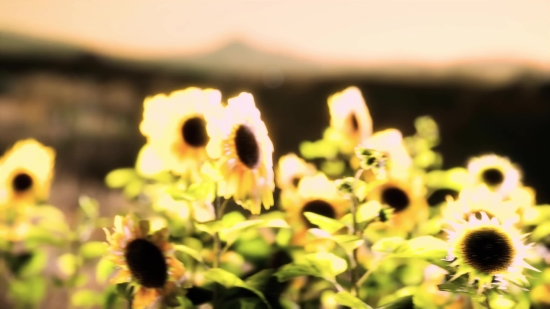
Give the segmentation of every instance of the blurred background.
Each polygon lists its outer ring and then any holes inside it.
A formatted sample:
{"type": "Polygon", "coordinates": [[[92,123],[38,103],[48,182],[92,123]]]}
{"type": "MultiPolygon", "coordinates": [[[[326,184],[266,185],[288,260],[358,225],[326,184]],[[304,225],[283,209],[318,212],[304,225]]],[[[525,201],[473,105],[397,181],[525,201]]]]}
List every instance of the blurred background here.
{"type": "Polygon", "coordinates": [[[147,96],[191,86],[212,87],[221,90],[225,99],[244,91],[253,93],[275,146],[275,158],[297,149],[302,140],[317,140],[329,122],[327,99],[329,95],[351,85],[360,87],[368,103],[376,130],[397,127],[405,136],[414,133],[413,121],[417,116],[430,115],[440,124],[442,143],[437,149],[444,155],[444,168],[464,165],[470,156],[493,152],[508,157],[522,167],[526,184],[536,189],[538,203],[549,203],[550,148],[547,144],[550,129],[550,1],[364,1],[360,2],[276,1],[60,1],[2,0],[0,4],[0,151],[4,151],[19,139],[32,137],[57,149],[56,174],[50,201],[70,214],[77,206],[79,195],[86,194],[99,200],[103,212],[113,214],[127,203],[120,193],[109,190],[103,185],[105,174],[116,168],[133,166],[138,151],[145,141],[138,128],[142,115],[142,101],[147,96]]]}

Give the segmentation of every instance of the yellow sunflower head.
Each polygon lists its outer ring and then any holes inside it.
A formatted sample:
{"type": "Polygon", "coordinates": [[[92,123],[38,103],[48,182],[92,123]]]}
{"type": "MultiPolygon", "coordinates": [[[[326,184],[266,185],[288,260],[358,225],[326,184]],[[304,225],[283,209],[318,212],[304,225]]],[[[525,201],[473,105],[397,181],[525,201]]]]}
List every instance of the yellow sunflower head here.
{"type": "Polygon", "coordinates": [[[277,167],[276,174],[276,183],[278,187],[282,190],[293,190],[297,189],[298,184],[301,178],[305,176],[311,176],[316,173],[316,169],[314,165],[307,162],[293,153],[288,153],[290,154],[285,155],[280,158],[277,167]]]}
{"type": "Polygon", "coordinates": [[[367,196],[367,201],[378,201],[381,205],[385,205],[389,207],[393,210],[393,214],[390,219],[387,225],[393,230],[398,231],[409,232],[419,223],[428,218],[428,205],[420,189],[420,185],[414,181],[407,182],[403,182],[396,180],[387,180],[385,181],[380,181],[370,192],[367,196]]]}
{"type": "Polygon", "coordinates": [[[310,212],[334,219],[339,219],[348,212],[349,208],[351,202],[343,197],[338,191],[333,181],[329,180],[325,174],[319,172],[312,176],[305,176],[299,181],[297,193],[282,201],[282,206],[287,213],[289,223],[295,228],[295,237],[292,241],[296,244],[304,244],[307,234],[308,229],[317,227],[308,220],[304,214],[306,212],[310,212]]]}
{"type": "Polygon", "coordinates": [[[539,271],[524,261],[527,256],[532,244],[526,245],[523,241],[527,234],[521,235],[518,229],[513,226],[513,220],[502,223],[495,217],[490,219],[486,213],[482,212],[479,218],[472,214],[467,221],[463,220],[457,222],[450,219],[449,223],[454,230],[448,230],[449,252],[446,261],[452,261],[450,267],[457,267],[456,274],[450,279],[453,280],[464,274],[469,274],[468,284],[472,284],[477,280],[479,294],[484,290],[492,288],[494,284],[505,289],[509,282],[517,284],[529,284],[523,272],[524,268],[539,271]]]}
{"type": "Polygon", "coordinates": [[[448,198],[447,202],[442,211],[443,217],[452,220],[467,220],[472,214],[478,218],[479,218],[482,211],[490,218],[496,217],[500,222],[512,220],[516,223],[519,221],[518,211],[520,204],[512,200],[503,201],[502,196],[492,191],[485,186],[478,186],[465,188],[460,192],[458,198],[455,200],[448,198]]]}
{"type": "Polygon", "coordinates": [[[143,120],[140,125],[140,131],[147,139],[148,143],[162,160],[166,168],[179,175],[197,177],[201,164],[208,159],[206,147],[210,139],[207,124],[220,115],[223,109],[221,103],[221,93],[214,89],[203,89],[191,87],[186,89],[173,92],[168,96],[161,94],[145,99],[144,104],[143,120]]]}
{"type": "Polygon", "coordinates": [[[385,153],[389,162],[386,168],[389,178],[401,180],[403,181],[408,179],[410,175],[410,170],[412,166],[412,159],[405,146],[402,134],[398,129],[387,129],[385,130],[376,132],[367,140],[362,145],[363,147],[376,150],[385,153]]]}
{"type": "Polygon", "coordinates": [[[250,210],[252,214],[260,214],[262,203],[267,210],[273,205],[273,191],[275,187],[272,157],[274,149],[266,127],[260,116],[260,111],[256,108],[253,96],[248,93],[241,93],[238,97],[230,98],[222,116],[215,121],[208,123],[208,130],[212,136],[207,148],[209,154],[215,158],[219,158],[220,170],[225,182],[224,197],[228,198],[233,197],[236,202],[244,208],[250,210]]]}
{"type": "Polygon", "coordinates": [[[113,233],[104,228],[108,244],[108,258],[120,268],[111,280],[112,284],[129,282],[133,287],[134,297],[132,307],[136,309],[149,308],[159,304],[163,297],[173,292],[175,287],[180,286],[185,279],[185,266],[173,256],[174,249],[168,241],[168,229],[162,229],[149,236],[149,221],[140,221],[133,215],[115,216],[115,227],[113,233]]]}
{"type": "Polygon", "coordinates": [[[520,185],[521,179],[521,175],[518,169],[506,158],[495,155],[484,155],[484,156],[473,158],[469,161],[467,166],[472,185],[483,184],[493,191],[506,196],[512,191],[520,185]]]}
{"type": "Polygon", "coordinates": [[[0,204],[5,203],[9,204],[21,202],[32,202],[44,200],[48,198],[54,171],[55,151],[51,148],[45,146],[33,139],[29,139],[19,141],[0,158],[0,199],[4,200],[0,204]]]}
{"type": "Polygon", "coordinates": [[[328,104],[331,119],[329,124],[339,136],[340,146],[343,153],[351,154],[356,146],[368,138],[372,132],[372,121],[369,110],[360,90],[356,87],[350,87],[340,92],[336,93],[329,97],[328,104]]]}

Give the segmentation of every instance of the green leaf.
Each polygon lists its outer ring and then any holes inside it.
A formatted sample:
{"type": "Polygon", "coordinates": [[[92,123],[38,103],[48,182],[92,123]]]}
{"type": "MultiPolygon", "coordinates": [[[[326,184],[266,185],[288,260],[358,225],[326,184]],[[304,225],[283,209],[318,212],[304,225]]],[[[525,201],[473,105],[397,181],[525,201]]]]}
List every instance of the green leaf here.
{"type": "Polygon", "coordinates": [[[252,292],[258,296],[270,309],[271,307],[267,301],[263,293],[252,287],[233,274],[219,268],[213,268],[208,270],[205,274],[205,276],[208,280],[216,282],[222,285],[227,288],[237,287],[246,289],[252,292]]]}
{"type": "Polygon", "coordinates": [[[356,309],[372,309],[372,307],[371,307],[362,301],[358,298],[347,292],[338,292],[335,296],[335,301],[339,304],[343,306],[345,306],[356,309]]]}
{"type": "Polygon", "coordinates": [[[93,259],[99,257],[103,255],[107,252],[107,246],[104,242],[96,241],[92,241],[86,243],[81,246],[79,252],[81,256],[85,259],[93,259]]]}
{"type": "Polygon", "coordinates": [[[448,252],[448,245],[445,241],[432,236],[422,236],[409,240],[407,243],[407,250],[403,252],[398,252],[397,256],[403,255],[405,257],[425,258],[432,259],[441,259],[445,258],[448,252]]]}
{"type": "Polygon", "coordinates": [[[260,219],[256,220],[250,220],[236,223],[231,228],[225,228],[220,230],[220,238],[225,241],[226,241],[229,246],[237,240],[242,233],[252,228],[256,229],[273,227],[274,228],[289,228],[288,224],[285,220],[281,219],[260,219]]]}
{"type": "Polygon", "coordinates": [[[330,160],[332,161],[328,161],[322,162],[320,168],[326,175],[331,176],[339,176],[343,174],[345,170],[346,166],[345,162],[341,160],[330,160]]]}
{"type": "Polygon", "coordinates": [[[413,295],[409,295],[400,298],[390,303],[381,306],[376,308],[377,309],[409,309],[414,308],[413,299],[413,295]]]}
{"type": "Polygon", "coordinates": [[[58,235],[50,230],[41,226],[31,226],[27,232],[25,240],[25,244],[27,248],[33,248],[37,246],[44,245],[61,246],[65,244],[65,240],[62,235],[58,235]]]}
{"type": "Polygon", "coordinates": [[[331,234],[345,227],[345,224],[337,220],[332,219],[315,213],[309,212],[305,212],[304,215],[312,224],[316,225],[321,229],[331,234]]]}
{"type": "Polygon", "coordinates": [[[536,242],[541,240],[547,236],[550,235],[550,220],[546,222],[540,223],[533,231],[530,237],[531,240],[536,242]]]}
{"type": "Polygon", "coordinates": [[[116,265],[112,262],[104,258],[100,259],[96,267],[96,280],[100,283],[105,283],[111,274],[115,271],[116,267],[116,265]]]}
{"type": "Polygon", "coordinates": [[[20,268],[19,275],[20,277],[25,278],[36,276],[40,274],[43,271],[47,264],[47,254],[42,251],[35,251],[29,260],[20,268]]]}
{"type": "Polygon", "coordinates": [[[372,250],[375,251],[383,253],[392,253],[397,251],[401,248],[406,245],[406,240],[400,237],[390,237],[382,239],[381,240],[377,242],[372,246],[372,250]]]}
{"type": "Polygon", "coordinates": [[[331,253],[325,252],[317,252],[319,253],[314,253],[303,256],[292,263],[282,266],[275,274],[280,282],[286,281],[292,278],[300,276],[313,276],[326,279],[332,282],[334,281],[336,276],[346,271],[348,266],[346,260],[343,259],[331,253]]]}
{"type": "Polygon", "coordinates": [[[57,267],[59,268],[62,273],[68,276],[72,276],[75,272],[78,266],[78,258],[73,254],[70,253],[66,253],[58,257],[57,262],[57,267]]]}
{"type": "Polygon", "coordinates": [[[269,281],[272,277],[275,271],[274,269],[263,269],[251,276],[246,279],[245,282],[249,286],[258,290],[264,290],[264,289],[269,281]]]}
{"type": "Polygon", "coordinates": [[[194,259],[202,263],[203,263],[203,260],[201,255],[200,252],[192,248],[188,247],[184,245],[174,245],[174,249],[182,252],[190,256],[194,259]]]}
{"type": "Polygon", "coordinates": [[[256,298],[248,297],[244,298],[240,298],[232,300],[228,302],[223,304],[223,309],[232,309],[236,308],[245,309],[254,309],[263,308],[262,303],[263,305],[262,301],[256,298]]]}
{"type": "Polygon", "coordinates": [[[107,174],[105,181],[107,186],[111,188],[120,188],[124,187],[137,178],[137,174],[133,168],[123,168],[114,170],[107,174]]]}
{"type": "Polygon", "coordinates": [[[129,183],[125,186],[123,191],[126,197],[132,199],[138,196],[142,191],[144,187],[144,183],[142,179],[138,178],[136,178],[129,183]]]}
{"type": "Polygon", "coordinates": [[[87,217],[93,219],[98,217],[99,215],[99,204],[97,201],[86,196],[83,196],[79,198],[79,206],[87,217]]]}
{"type": "Polygon", "coordinates": [[[84,289],[86,290],[80,290],[75,292],[71,297],[71,303],[73,306],[80,307],[88,308],[101,304],[102,299],[101,298],[101,293],[96,292],[92,290],[88,290],[84,289]]]}
{"type": "Polygon", "coordinates": [[[326,140],[320,140],[313,142],[309,141],[305,141],[300,144],[299,149],[302,156],[306,159],[327,158],[328,159],[337,157],[338,152],[338,146],[331,142],[326,140]]]}
{"type": "Polygon", "coordinates": [[[213,221],[202,222],[204,223],[194,222],[194,224],[195,228],[200,231],[207,233],[210,235],[213,235],[219,231],[224,228],[223,222],[219,220],[211,220],[213,221]]]}
{"type": "Polygon", "coordinates": [[[192,200],[211,201],[215,198],[215,183],[210,181],[203,181],[198,183],[194,183],[189,186],[185,192],[188,196],[190,196],[194,199],[192,200]]]}
{"type": "Polygon", "coordinates": [[[347,253],[351,253],[352,251],[360,246],[364,243],[363,239],[357,236],[353,235],[336,235],[331,237],[332,241],[333,240],[344,249],[347,253]]]}
{"type": "Polygon", "coordinates": [[[45,278],[41,277],[32,277],[27,279],[21,280],[11,280],[8,286],[9,288],[9,294],[15,299],[22,304],[30,304],[34,305],[38,304],[43,300],[46,290],[46,282],[45,278]]]}
{"type": "Polygon", "coordinates": [[[227,213],[222,217],[222,221],[225,227],[230,228],[239,223],[246,221],[247,219],[241,212],[237,211],[233,211],[228,213],[227,213]]]}

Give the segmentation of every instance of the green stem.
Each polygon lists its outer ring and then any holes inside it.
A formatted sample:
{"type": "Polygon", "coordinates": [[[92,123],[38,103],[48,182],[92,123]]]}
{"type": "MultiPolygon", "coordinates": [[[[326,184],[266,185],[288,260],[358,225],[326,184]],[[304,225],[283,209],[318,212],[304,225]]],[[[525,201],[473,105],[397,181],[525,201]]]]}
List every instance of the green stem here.
{"type": "Polygon", "coordinates": [[[487,309],[491,309],[490,303],[489,300],[489,291],[487,290],[486,289],[484,293],[485,295],[485,305],[487,309]]]}
{"type": "MultiPolygon", "coordinates": [[[[220,265],[221,254],[225,252],[226,248],[222,248],[221,241],[218,232],[215,232],[213,238],[214,242],[213,247],[214,255],[213,268],[218,268],[220,265]]],[[[228,199],[225,199],[222,204],[221,197],[217,195],[218,187],[216,184],[215,214],[215,219],[220,221],[223,216],[226,207],[229,201],[228,199]]],[[[213,308],[215,309],[219,307],[220,297],[221,292],[218,284],[214,282],[214,293],[213,308]]]]}
{"type": "MultiPolygon", "coordinates": [[[[351,201],[352,201],[351,205],[352,223],[353,221],[352,227],[349,231],[350,235],[357,235],[358,233],[357,210],[359,203],[354,193],[356,188],[357,183],[363,171],[362,169],[359,169],[355,175],[353,187],[353,191],[351,201]]],[[[352,253],[350,257],[351,263],[350,267],[351,287],[351,293],[358,297],[359,287],[357,279],[358,257],[358,248],[355,248],[352,253]]]]}

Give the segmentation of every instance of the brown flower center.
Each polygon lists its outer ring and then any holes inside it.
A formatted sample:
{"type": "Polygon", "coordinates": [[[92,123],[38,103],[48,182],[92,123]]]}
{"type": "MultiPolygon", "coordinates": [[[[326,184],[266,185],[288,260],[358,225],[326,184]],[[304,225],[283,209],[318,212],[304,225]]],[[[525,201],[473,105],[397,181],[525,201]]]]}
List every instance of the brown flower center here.
{"type": "Polygon", "coordinates": [[[248,126],[244,125],[240,125],[235,133],[234,141],[237,154],[240,161],[247,167],[251,169],[255,168],[258,166],[260,158],[260,149],[254,133],[248,126]]]}
{"type": "Polygon", "coordinates": [[[446,200],[447,196],[449,196],[455,199],[458,197],[458,193],[456,190],[448,189],[439,189],[437,190],[436,190],[431,194],[427,200],[429,206],[431,207],[435,207],[447,201],[446,200]]]}
{"type": "Polygon", "coordinates": [[[308,228],[318,228],[318,226],[312,223],[305,217],[304,212],[310,212],[330,218],[334,219],[336,217],[336,213],[333,206],[329,203],[323,200],[314,200],[305,204],[302,209],[302,216],[306,223],[308,228]]]}
{"type": "Polygon", "coordinates": [[[490,168],[482,172],[482,178],[485,183],[491,186],[496,186],[501,184],[504,180],[504,175],[501,170],[494,168],[490,168]]]}
{"type": "Polygon", "coordinates": [[[357,132],[359,129],[359,123],[357,117],[355,113],[351,113],[349,116],[349,121],[352,131],[353,132],[357,132]]]}
{"type": "Polygon", "coordinates": [[[384,189],[382,193],[381,200],[382,198],[382,203],[386,204],[394,209],[394,212],[397,213],[406,209],[410,205],[410,200],[406,192],[399,188],[395,187],[389,187],[384,189]]]}
{"type": "Polygon", "coordinates": [[[465,263],[479,271],[484,273],[491,274],[505,270],[512,264],[514,253],[514,249],[510,237],[501,232],[491,228],[483,228],[469,232],[464,238],[461,247],[465,263]]]}
{"type": "Polygon", "coordinates": [[[33,183],[33,180],[28,174],[24,173],[19,173],[13,178],[12,183],[12,187],[14,191],[19,193],[24,192],[28,190],[32,187],[33,183]]]}
{"type": "Polygon", "coordinates": [[[181,129],[182,136],[185,142],[189,145],[193,147],[204,147],[208,143],[209,139],[206,129],[206,121],[201,117],[192,117],[185,121],[181,129]]]}
{"type": "Polygon", "coordinates": [[[132,275],[139,283],[141,285],[147,288],[160,288],[164,286],[168,278],[168,266],[164,256],[160,249],[153,243],[145,239],[138,238],[130,242],[127,246],[125,254],[125,258],[129,269],[132,275]]]}

